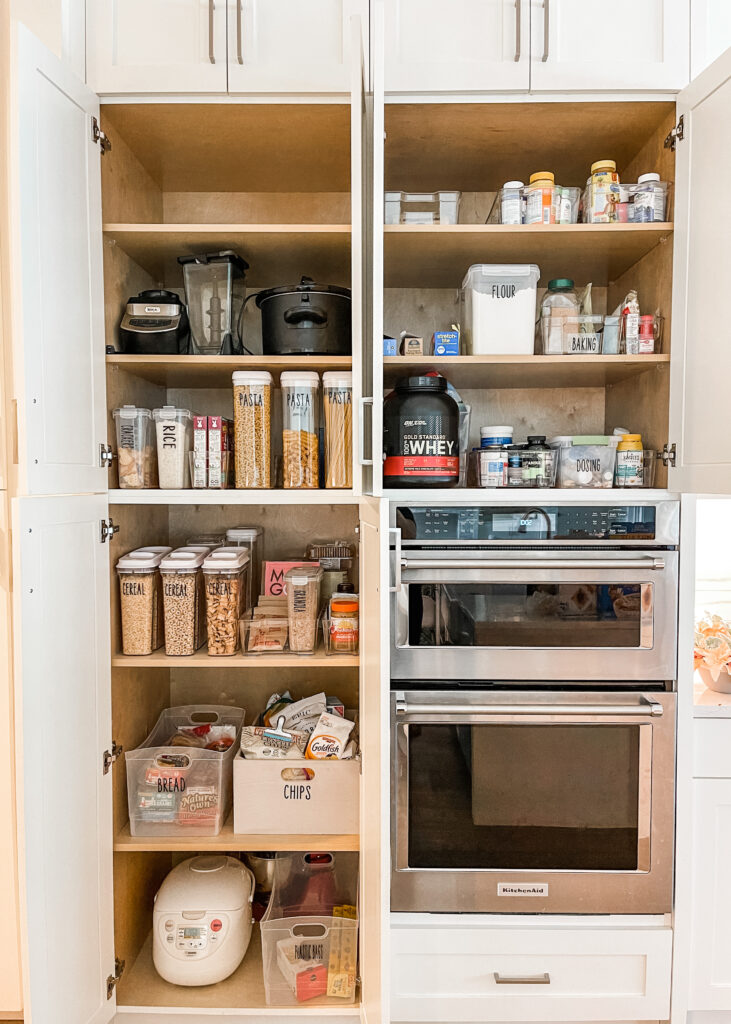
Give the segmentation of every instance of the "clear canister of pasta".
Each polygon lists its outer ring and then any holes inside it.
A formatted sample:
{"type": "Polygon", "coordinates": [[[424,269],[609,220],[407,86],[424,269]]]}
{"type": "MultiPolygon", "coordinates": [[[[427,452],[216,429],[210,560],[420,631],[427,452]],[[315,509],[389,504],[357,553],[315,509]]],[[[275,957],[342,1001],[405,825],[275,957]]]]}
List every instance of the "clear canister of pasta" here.
{"type": "Polygon", "coordinates": [[[325,447],[325,487],[330,488],[352,488],[353,453],[352,448],[352,373],[348,371],[328,371],[323,374],[324,443],[325,447]]]}
{"type": "Polygon", "coordinates": [[[271,488],[271,415],[272,375],[267,371],[244,371],[233,372],[234,431],[235,435],[235,488],[271,488]]]}
{"type": "Polygon", "coordinates": [[[286,371],[281,374],[280,379],[282,394],[283,426],[283,487],[288,488],[317,488],[319,484],[319,408],[319,375],[312,371],[286,371]]]}

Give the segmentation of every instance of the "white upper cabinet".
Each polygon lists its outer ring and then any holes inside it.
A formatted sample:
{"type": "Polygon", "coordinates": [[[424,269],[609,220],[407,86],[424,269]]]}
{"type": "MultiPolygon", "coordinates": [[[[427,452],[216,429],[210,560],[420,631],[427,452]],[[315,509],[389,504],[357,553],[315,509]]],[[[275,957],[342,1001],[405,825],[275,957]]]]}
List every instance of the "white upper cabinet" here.
{"type": "Polygon", "coordinates": [[[623,91],[674,91],[682,88],[689,82],[689,0],[577,0],[531,0],[531,91],[591,91],[600,90],[623,91]]]}
{"type": "Polygon", "coordinates": [[[19,493],[50,494],[102,491],[107,489],[107,470],[101,468],[99,445],[106,440],[105,357],[103,302],[100,170],[101,150],[92,133],[100,112],[97,97],[78,81],[66,65],[51,54],[20,24],[14,48],[13,89],[17,112],[14,160],[11,167],[12,237],[13,254],[12,267],[14,395],[18,403],[19,467],[19,493]]]}
{"type": "Polygon", "coordinates": [[[529,0],[454,0],[442,6],[418,0],[385,0],[385,90],[390,93],[441,92],[527,91],[529,87],[529,0]]]}
{"type": "Polygon", "coordinates": [[[729,413],[729,379],[731,375],[731,349],[724,311],[731,271],[731,251],[728,245],[731,217],[727,206],[719,200],[718,171],[731,163],[731,50],[727,52],[678,96],[677,112],[683,120],[683,138],[676,143],[674,256],[669,441],[676,444],[676,466],[669,470],[669,488],[690,493],[731,493],[731,455],[725,427],[729,413]]]}
{"type": "Polygon", "coordinates": [[[226,0],[93,0],[86,3],[87,31],[87,83],[96,93],[108,95],[118,93],[225,93],[227,88],[226,0]]]}
{"type": "Polygon", "coordinates": [[[731,3],[727,0],[691,0],[691,76],[695,78],[727,49],[731,46],[731,3]]]}
{"type": "Polygon", "coordinates": [[[368,0],[228,0],[228,87],[230,93],[287,93],[350,92],[351,16],[359,14],[365,27],[368,21],[368,0]]]}

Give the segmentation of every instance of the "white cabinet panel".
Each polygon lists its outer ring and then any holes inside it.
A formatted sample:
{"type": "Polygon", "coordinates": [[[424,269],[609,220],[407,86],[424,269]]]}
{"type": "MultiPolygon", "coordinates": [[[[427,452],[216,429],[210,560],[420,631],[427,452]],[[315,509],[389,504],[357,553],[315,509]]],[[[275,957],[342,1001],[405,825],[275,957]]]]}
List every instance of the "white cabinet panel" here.
{"type": "Polygon", "coordinates": [[[362,411],[366,429],[370,421],[370,452],[365,451],[369,463],[364,473],[364,490],[376,495],[382,494],[383,406],[383,359],[384,217],[384,45],[385,14],[383,5],[379,3],[375,7],[374,30],[372,43],[374,56],[372,72],[373,92],[373,136],[371,160],[371,188],[369,218],[371,257],[369,270],[372,317],[364,359],[370,359],[372,375],[369,397],[372,403],[362,411]]]}
{"type": "Polygon", "coordinates": [[[130,93],[226,93],[227,84],[226,0],[93,0],[87,3],[87,83],[99,94],[130,93]]]}
{"type": "Polygon", "coordinates": [[[12,200],[18,215],[14,233],[16,317],[14,336],[15,393],[19,408],[20,491],[29,494],[74,493],[106,490],[108,472],[100,467],[99,444],[106,439],[106,427],[100,171],[100,149],[91,136],[92,122],[99,114],[98,99],[22,26],[18,26],[14,75],[17,105],[17,163],[12,166],[12,200]]]}
{"type": "Polygon", "coordinates": [[[689,1006],[692,1010],[720,1011],[731,1012],[731,889],[728,884],[729,854],[731,847],[731,779],[694,781],[693,854],[693,919],[691,949],[692,960],[690,976],[691,982],[689,1006]]]}
{"type": "Polygon", "coordinates": [[[731,3],[727,0],[691,0],[691,76],[695,78],[727,49],[731,46],[731,3]]]}
{"type": "Polygon", "coordinates": [[[677,142],[676,165],[673,298],[671,353],[669,441],[676,444],[676,467],[669,470],[669,488],[689,493],[731,493],[731,455],[723,426],[728,418],[728,380],[731,373],[731,353],[722,313],[731,273],[731,250],[727,244],[731,223],[731,209],[719,197],[716,168],[728,166],[731,161],[731,50],[724,55],[678,96],[677,112],[683,119],[683,139],[677,142]]]}
{"type": "Polygon", "coordinates": [[[689,0],[613,0],[609,5],[603,0],[531,0],[531,90],[546,91],[575,90],[680,90],[689,81],[689,0]]]}
{"type": "Polygon", "coordinates": [[[321,92],[350,92],[351,16],[360,15],[365,26],[368,20],[367,0],[267,0],[228,0],[229,93],[268,92],[316,93],[321,92]]]}
{"type": "Polygon", "coordinates": [[[453,0],[445,6],[423,4],[423,0],[385,0],[385,87],[388,92],[404,93],[413,92],[528,91],[529,82],[529,0],[453,0]]]}
{"type": "Polygon", "coordinates": [[[103,751],[110,748],[111,710],[108,546],[100,544],[100,520],[108,514],[106,496],[89,496],[22,498],[14,503],[14,605],[17,744],[20,757],[19,806],[21,841],[21,883],[26,909],[27,973],[31,1020],[44,1024],[104,1024],[114,1013],[114,1000],[107,1001],[106,979],[114,970],[112,863],[112,776],[102,774],[103,751]]]}

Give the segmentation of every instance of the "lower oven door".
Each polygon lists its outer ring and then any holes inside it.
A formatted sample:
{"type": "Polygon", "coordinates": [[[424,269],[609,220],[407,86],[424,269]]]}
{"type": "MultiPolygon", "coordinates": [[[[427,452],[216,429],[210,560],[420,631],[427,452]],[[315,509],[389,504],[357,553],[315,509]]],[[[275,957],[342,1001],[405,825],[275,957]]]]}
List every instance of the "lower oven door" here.
{"type": "Polygon", "coordinates": [[[677,577],[678,551],[603,552],[596,554],[586,551],[520,551],[478,554],[462,551],[411,551],[395,554],[395,584],[392,602],[392,678],[407,680],[425,679],[584,680],[666,681],[676,678],[677,577]]]}
{"type": "Polygon", "coordinates": [[[671,910],[674,818],[675,695],[670,693],[603,692],[456,692],[442,691],[394,691],[391,698],[392,746],[392,911],[662,914],[671,910]]]}

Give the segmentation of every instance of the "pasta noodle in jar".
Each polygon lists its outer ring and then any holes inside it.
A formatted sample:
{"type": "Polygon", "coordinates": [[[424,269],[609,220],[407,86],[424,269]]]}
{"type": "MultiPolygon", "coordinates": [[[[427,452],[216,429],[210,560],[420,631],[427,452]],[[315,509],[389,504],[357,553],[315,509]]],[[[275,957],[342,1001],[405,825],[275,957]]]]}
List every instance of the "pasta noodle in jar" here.
{"type": "Polygon", "coordinates": [[[283,406],[283,487],[288,488],[319,488],[319,452],[318,421],[319,375],[312,371],[285,371],[280,376],[283,406]]]}
{"type": "Polygon", "coordinates": [[[331,371],[323,374],[324,443],[325,447],[325,488],[352,488],[352,466],[353,462],[352,441],[352,372],[344,372],[331,371]]]}

